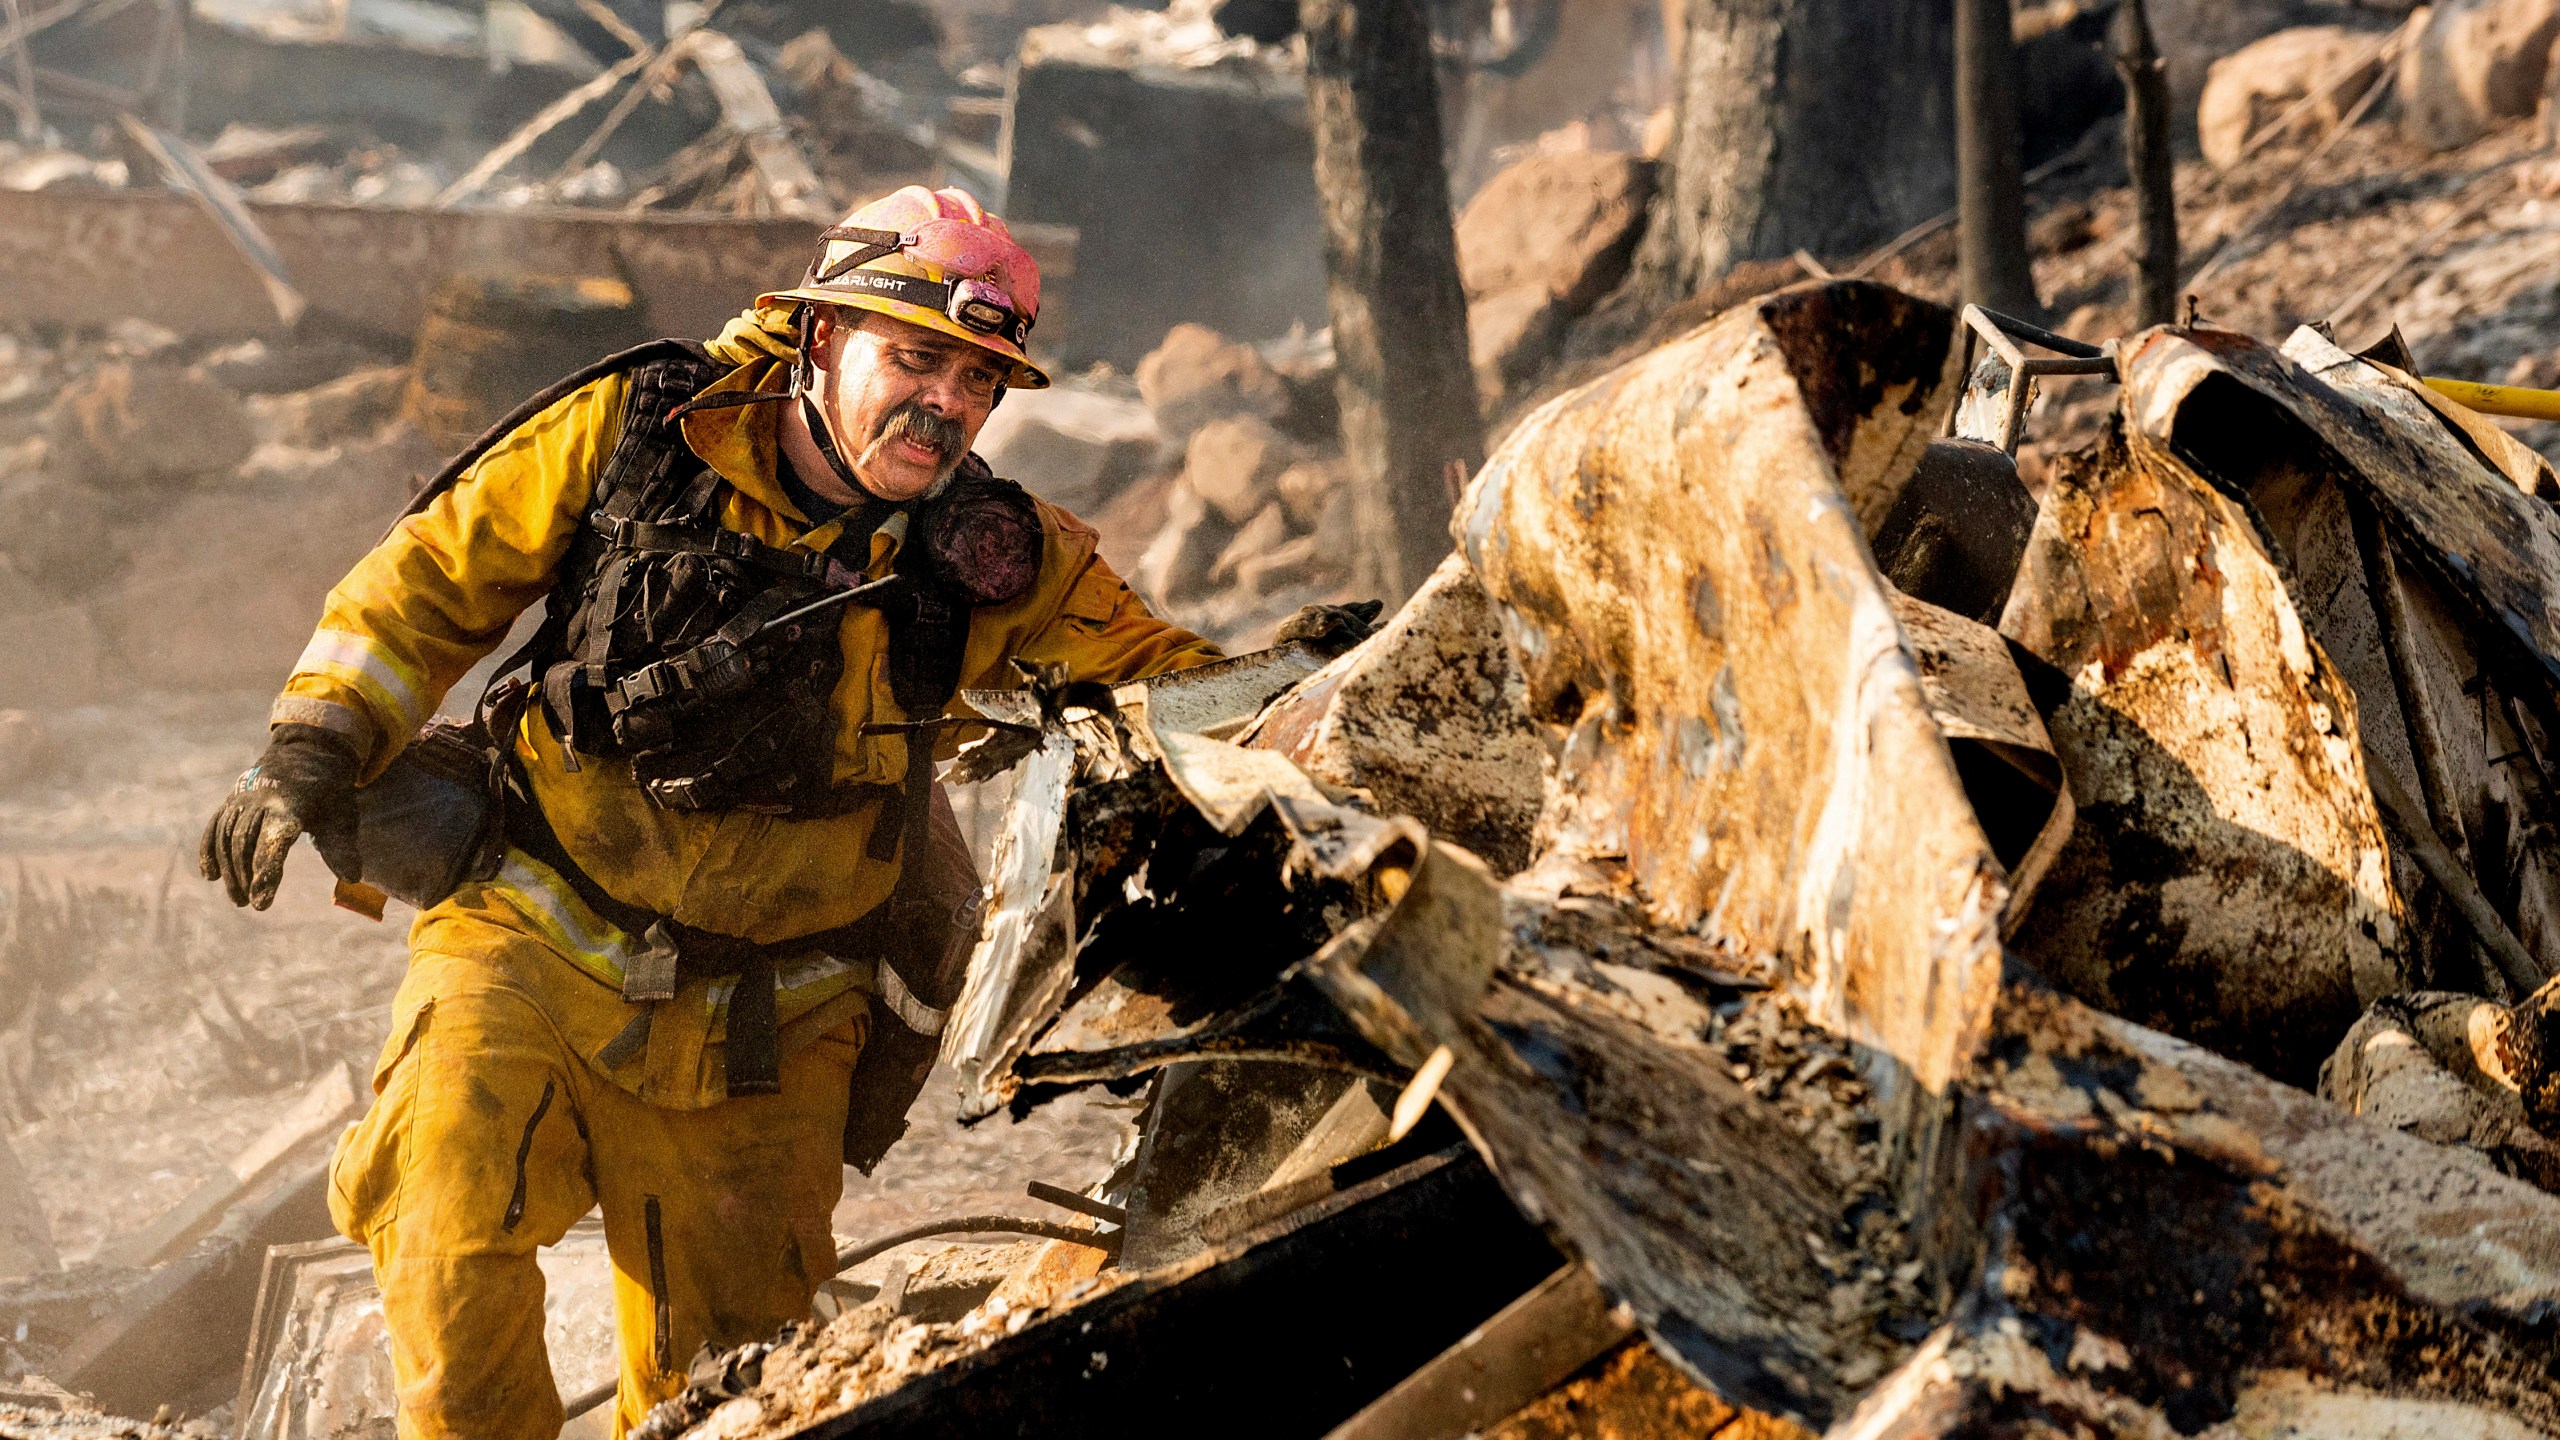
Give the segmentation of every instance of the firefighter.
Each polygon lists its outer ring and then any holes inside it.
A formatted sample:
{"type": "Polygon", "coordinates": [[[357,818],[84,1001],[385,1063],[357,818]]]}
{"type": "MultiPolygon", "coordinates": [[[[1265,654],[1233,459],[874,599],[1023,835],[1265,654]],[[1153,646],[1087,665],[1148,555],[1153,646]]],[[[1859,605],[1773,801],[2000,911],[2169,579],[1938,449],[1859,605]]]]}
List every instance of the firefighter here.
{"type": "Polygon", "coordinates": [[[804,1316],[832,1265],[831,1217],[867,1038],[939,1021],[906,957],[936,960],[976,886],[931,773],[965,735],[941,721],[959,688],[1021,684],[1015,660],[1061,666],[1074,679],[1119,682],[1217,659],[1206,640],[1156,619],[1100,558],[1089,526],[989,473],[970,446],[1005,391],[1048,384],[1024,346],[1040,307],[1037,264],[966,192],[909,186],[832,227],[800,286],[766,295],[708,344],[642,346],[556,386],[449,469],[338,586],[271,714],[270,744],[207,827],[201,868],[240,905],[270,905],[292,840],[305,833],[343,881],[362,876],[380,842],[359,820],[359,789],[386,773],[454,685],[537,600],[548,607],[512,682],[483,700],[501,830],[470,878],[418,914],[369,1113],[335,1151],[329,1199],[337,1226],[372,1251],[392,1340],[402,1437],[553,1437],[563,1420],[545,1347],[540,1249],[599,1206],[613,1263],[621,1359],[616,1435],[677,1389],[698,1346],[743,1344],[804,1316]]]}

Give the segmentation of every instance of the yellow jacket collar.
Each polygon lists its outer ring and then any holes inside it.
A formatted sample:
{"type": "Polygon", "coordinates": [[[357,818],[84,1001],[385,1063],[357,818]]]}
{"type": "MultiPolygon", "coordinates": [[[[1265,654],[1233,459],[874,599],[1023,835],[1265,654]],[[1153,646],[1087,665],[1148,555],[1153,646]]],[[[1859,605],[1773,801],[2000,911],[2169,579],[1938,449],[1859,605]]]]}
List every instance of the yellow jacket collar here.
{"type": "MultiPolygon", "coordinates": [[[[810,519],[791,504],[778,480],[780,410],[788,400],[696,410],[685,415],[679,425],[691,450],[740,492],[771,510],[806,525],[810,519]]],[[[750,308],[733,319],[704,347],[713,358],[733,365],[731,371],[707,388],[706,393],[757,391],[780,394],[789,388],[791,365],[798,355],[793,306],[769,305],[750,308]]]]}

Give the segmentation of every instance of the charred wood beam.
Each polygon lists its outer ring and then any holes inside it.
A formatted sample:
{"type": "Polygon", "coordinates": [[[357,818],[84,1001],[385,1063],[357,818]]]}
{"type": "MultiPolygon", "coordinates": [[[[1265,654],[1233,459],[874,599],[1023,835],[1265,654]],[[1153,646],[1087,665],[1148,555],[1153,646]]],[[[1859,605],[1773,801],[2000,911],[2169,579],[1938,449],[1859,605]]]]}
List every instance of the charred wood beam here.
{"type": "Polygon", "coordinates": [[[1582,1265],[1570,1263],[1331,1432],[1325,1440],[1450,1440],[1485,1430],[1515,1412],[1626,1338],[1633,1329],[1582,1265]]]}
{"type": "Polygon", "coordinates": [[[1185,1437],[1233,1431],[1245,1415],[1256,1433],[1316,1436],[1336,1425],[1551,1273],[1560,1260],[1475,1157],[1455,1151],[1420,1160],[1288,1217],[1275,1225],[1130,1282],[1073,1311],[922,1376],[887,1395],[799,1432],[799,1440],[875,1440],[965,1434],[1062,1440],[1185,1437]]]}
{"type": "Polygon", "coordinates": [[[1447,523],[1455,492],[1450,477],[1471,475],[1483,462],[1482,426],[1470,360],[1465,299],[1458,272],[1429,27],[1420,0],[1302,0],[1300,16],[1307,43],[1307,80],[1344,441],[1366,553],[1359,557],[1361,581],[1394,604],[1411,594],[1449,550],[1447,523]]]}

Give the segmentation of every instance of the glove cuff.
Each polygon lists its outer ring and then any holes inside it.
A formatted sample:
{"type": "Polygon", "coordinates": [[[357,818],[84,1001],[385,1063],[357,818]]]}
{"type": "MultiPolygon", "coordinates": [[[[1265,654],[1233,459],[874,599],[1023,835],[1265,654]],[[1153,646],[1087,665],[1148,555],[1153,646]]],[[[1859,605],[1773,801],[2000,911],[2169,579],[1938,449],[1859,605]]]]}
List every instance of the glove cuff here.
{"type": "Polygon", "coordinates": [[[289,722],[273,724],[270,728],[270,746],[313,744],[323,745],[337,752],[351,762],[359,758],[348,738],[336,732],[317,726],[289,722]]]}

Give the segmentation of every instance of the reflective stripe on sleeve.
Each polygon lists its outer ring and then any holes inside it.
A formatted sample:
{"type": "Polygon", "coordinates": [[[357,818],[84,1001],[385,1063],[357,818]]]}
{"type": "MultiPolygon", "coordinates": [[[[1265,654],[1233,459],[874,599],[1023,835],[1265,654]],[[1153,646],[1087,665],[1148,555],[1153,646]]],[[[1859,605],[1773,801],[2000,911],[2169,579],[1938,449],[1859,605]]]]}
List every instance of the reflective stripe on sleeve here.
{"type": "Polygon", "coordinates": [[[357,633],[324,629],[316,632],[296,663],[293,673],[318,675],[352,687],[382,716],[393,722],[393,733],[404,736],[420,727],[431,713],[420,675],[373,639],[357,633]]]}

